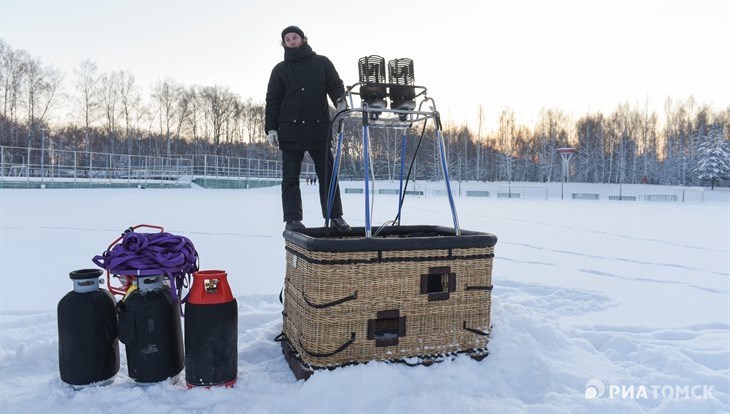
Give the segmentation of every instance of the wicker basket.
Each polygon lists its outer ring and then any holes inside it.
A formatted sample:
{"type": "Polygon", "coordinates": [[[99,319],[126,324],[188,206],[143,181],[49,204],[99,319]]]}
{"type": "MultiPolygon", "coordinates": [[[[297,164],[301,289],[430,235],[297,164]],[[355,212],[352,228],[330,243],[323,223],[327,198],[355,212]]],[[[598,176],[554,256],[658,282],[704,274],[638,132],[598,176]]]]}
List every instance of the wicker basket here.
{"type": "Polygon", "coordinates": [[[286,251],[286,274],[282,347],[291,367],[298,378],[307,378],[314,370],[376,360],[424,363],[449,355],[466,352],[476,358],[485,357],[489,335],[492,280],[491,275],[495,235],[462,230],[461,236],[455,236],[453,229],[434,226],[399,226],[386,228],[374,238],[362,238],[363,230],[356,228],[346,233],[327,234],[325,228],[309,228],[299,232],[285,231],[286,251]]]}

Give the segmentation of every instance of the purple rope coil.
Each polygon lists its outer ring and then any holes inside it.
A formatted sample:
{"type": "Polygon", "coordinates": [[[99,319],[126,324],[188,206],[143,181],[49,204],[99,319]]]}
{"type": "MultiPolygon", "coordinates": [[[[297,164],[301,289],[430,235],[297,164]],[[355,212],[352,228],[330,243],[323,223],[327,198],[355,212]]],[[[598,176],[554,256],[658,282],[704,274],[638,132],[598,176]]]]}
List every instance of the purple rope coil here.
{"type": "MultiPolygon", "coordinates": [[[[115,275],[138,276],[148,276],[163,275],[168,277],[173,297],[177,302],[183,287],[188,286],[190,277],[198,268],[198,255],[192,242],[186,237],[173,235],[169,233],[136,233],[130,228],[123,233],[121,242],[91,259],[95,264],[115,275]]],[[[184,302],[187,298],[183,298],[180,303],[184,302]]]]}

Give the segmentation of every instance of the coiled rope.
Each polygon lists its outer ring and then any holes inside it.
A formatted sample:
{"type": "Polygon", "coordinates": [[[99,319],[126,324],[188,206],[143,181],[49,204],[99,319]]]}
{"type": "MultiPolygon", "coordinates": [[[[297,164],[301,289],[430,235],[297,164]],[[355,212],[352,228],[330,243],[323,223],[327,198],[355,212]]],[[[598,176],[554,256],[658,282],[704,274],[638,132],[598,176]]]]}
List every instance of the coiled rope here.
{"type": "Polygon", "coordinates": [[[123,233],[121,241],[99,255],[95,256],[92,260],[95,264],[115,275],[134,276],[150,276],[163,275],[168,277],[173,298],[176,302],[183,303],[187,298],[179,299],[183,288],[188,286],[192,274],[198,270],[198,255],[192,242],[186,237],[163,232],[157,233],[135,233],[132,227],[123,233]]]}

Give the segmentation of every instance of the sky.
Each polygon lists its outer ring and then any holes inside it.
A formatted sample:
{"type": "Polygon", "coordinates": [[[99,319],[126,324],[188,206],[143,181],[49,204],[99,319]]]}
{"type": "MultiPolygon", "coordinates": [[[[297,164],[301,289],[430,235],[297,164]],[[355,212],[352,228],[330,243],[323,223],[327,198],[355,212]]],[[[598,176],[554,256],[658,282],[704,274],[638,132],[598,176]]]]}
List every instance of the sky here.
{"type": "Polygon", "coordinates": [[[494,125],[502,109],[513,109],[520,123],[532,126],[543,108],[559,108],[575,119],[588,112],[610,112],[623,102],[642,109],[647,106],[662,115],[666,97],[685,101],[689,96],[718,110],[730,106],[730,0],[619,0],[608,2],[569,0],[474,1],[466,0],[400,2],[373,0],[365,2],[324,0],[294,1],[212,0],[204,2],[188,0],[128,0],[123,2],[88,0],[0,0],[0,37],[14,49],[22,49],[65,72],[66,90],[72,90],[73,70],[85,58],[97,63],[100,72],[127,69],[147,92],[161,79],[170,78],[186,85],[225,85],[242,98],[263,102],[270,71],[283,57],[279,32],[292,23],[301,27],[315,51],[332,59],[346,86],[357,82],[357,59],[369,55],[381,55],[387,60],[406,57],[414,60],[416,84],[427,87],[445,121],[476,127],[480,104],[484,109],[484,126],[494,125]]]}

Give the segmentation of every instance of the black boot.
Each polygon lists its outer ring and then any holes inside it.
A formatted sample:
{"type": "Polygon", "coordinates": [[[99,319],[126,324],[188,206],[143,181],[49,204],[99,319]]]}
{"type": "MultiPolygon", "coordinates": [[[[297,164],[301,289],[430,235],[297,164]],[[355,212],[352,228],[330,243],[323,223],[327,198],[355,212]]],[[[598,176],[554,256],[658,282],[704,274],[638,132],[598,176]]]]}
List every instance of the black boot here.
{"type": "Polygon", "coordinates": [[[339,218],[335,218],[331,219],[330,224],[331,227],[335,228],[339,231],[344,231],[351,230],[351,228],[349,224],[341,217],[337,217],[339,218]]]}
{"type": "Polygon", "coordinates": [[[299,220],[290,220],[286,222],[285,229],[288,230],[297,231],[305,229],[305,225],[299,220]]]}

